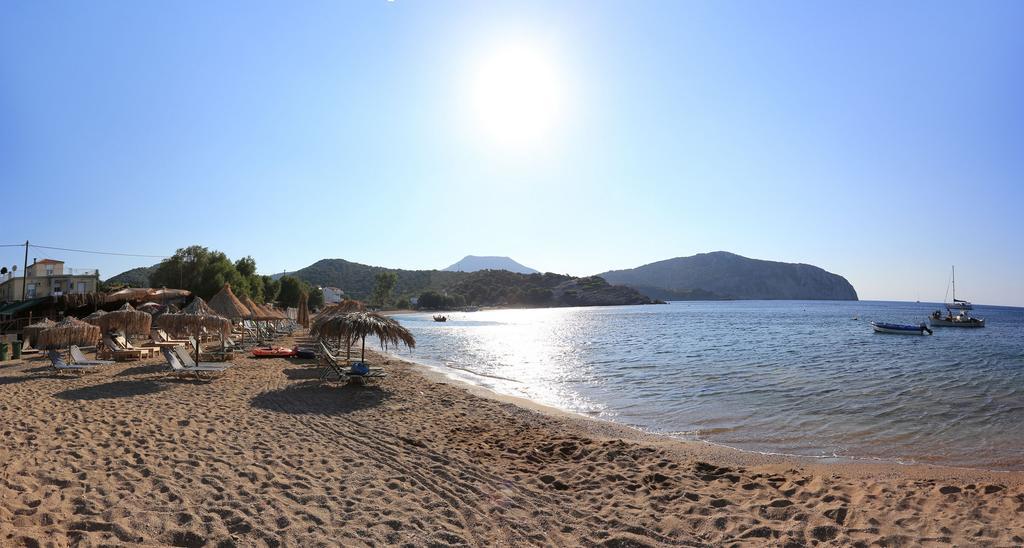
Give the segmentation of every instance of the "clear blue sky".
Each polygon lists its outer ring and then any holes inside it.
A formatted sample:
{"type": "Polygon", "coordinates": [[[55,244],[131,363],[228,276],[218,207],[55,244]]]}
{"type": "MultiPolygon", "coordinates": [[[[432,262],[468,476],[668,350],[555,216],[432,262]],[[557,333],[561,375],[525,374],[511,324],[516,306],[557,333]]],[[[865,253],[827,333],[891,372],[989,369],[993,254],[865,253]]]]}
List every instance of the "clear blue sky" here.
{"type": "MultiPolygon", "coordinates": [[[[3,213],[2,245],[30,240],[44,245],[162,255],[196,242],[237,257],[252,254],[263,273],[297,269],[328,256],[400,268],[442,268],[467,254],[507,255],[537,269],[583,275],[711,250],[727,250],[751,257],[816,264],[847,277],[865,299],[941,300],[952,263],[957,264],[960,294],[977,302],[1024,305],[1024,2],[859,2],[437,2],[350,2],[6,2],[0,9],[0,174],[3,213]]],[[[77,267],[98,267],[105,277],[155,260],[33,250],[31,256],[53,256],[77,267]]],[[[22,263],[20,250],[0,247],[0,264],[22,263]]]]}

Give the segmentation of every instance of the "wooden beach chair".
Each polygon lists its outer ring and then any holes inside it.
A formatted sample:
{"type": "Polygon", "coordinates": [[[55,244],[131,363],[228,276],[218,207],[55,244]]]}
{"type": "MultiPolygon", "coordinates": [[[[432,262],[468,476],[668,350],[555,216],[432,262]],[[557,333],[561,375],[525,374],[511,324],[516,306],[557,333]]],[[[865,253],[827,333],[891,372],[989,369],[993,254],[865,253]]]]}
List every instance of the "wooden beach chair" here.
{"type": "Polygon", "coordinates": [[[106,360],[94,360],[88,359],[79,347],[73,344],[70,348],[70,353],[72,361],[72,365],[85,365],[89,366],[100,365],[106,365],[115,363],[114,361],[106,360]]]}
{"type": "MultiPolygon", "coordinates": [[[[184,364],[175,350],[168,348],[162,348],[161,350],[170,369],[170,374],[178,377],[185,376],[193,376],[199,380],[208,380],[217,375],[224,373],[230,365],[216,364],[200,364],[190,367],[184,364]]],[[[184,347],[175,347],[184,350],[184,347]]]]}
{"type": "Polygon", "coordinates": [[[150,334],[150,341],[146,342],[143,346],[156,348],[160,349],[164,347],[172,348],[177,345],[182,344],[182,342],[170,341],[165,341],[158,335],[156,331],[152,331],[150,334]]]}
{"type": "Polygon", "coordinates": [[[185,344],[189,341],[186,339],[173,339],[162,329],[156,329],[151,332],[151,337],[154,341],[159,342],[166,343],[185,344]]]}
{"type": "Polygon", "coordinates": [[[153,357],[158,350],[158,349],[151,347],[135,347],[124,334],[119,333],[113,337],[114,343],[121,347],[124,350],[136,350],[140,351],[142,357],[147,358],[153,357]]]}
{"type": "Polygon", "coordinates": [[[48,353],[52,368],[59,374],[67,372],[70,372],[78,374],[95,371],[99,365],[68,364],[64,361],[60,353],[56,350],[49,350],[48,353]]]}
{"type": "Polygon", "coordinates": [[[110,357],[119,362],[126,361],[140,360],[142,357],[142,351],[137,349],[133,350],[128,350],[121,347],[114,342],[110,337],[105,335],[102,340],[102,345],[98,354],[103,356],[110,357]]]}

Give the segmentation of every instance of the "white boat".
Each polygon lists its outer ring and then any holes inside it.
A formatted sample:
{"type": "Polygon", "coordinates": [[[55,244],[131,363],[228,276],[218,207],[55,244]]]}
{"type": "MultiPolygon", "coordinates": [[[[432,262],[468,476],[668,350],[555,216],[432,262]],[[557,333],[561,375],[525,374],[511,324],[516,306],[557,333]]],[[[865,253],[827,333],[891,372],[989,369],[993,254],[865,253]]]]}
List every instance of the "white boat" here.
{"type": "Polygon", "coordinates": [[[934,311],[929,318],[930,325],[933,327],[958,327],[979,328],[984,327],[985,323],[984,319],[975,318],[966,313],[973,309],[973,305],[969,301],[957,299],[955,292],[955,265],[952,270],[951,284],[953,297],[952,302],[944,303],[947,311],[944,316],[939,310],[934,311]]]}
{"type": "Polygon", "coordinates": [[[902,324],[897,324],[881,322],[869,322],[875,332],[891,334],[912,335],[930,335],[933,333],[924,322],[918,325],[902,324]]]}

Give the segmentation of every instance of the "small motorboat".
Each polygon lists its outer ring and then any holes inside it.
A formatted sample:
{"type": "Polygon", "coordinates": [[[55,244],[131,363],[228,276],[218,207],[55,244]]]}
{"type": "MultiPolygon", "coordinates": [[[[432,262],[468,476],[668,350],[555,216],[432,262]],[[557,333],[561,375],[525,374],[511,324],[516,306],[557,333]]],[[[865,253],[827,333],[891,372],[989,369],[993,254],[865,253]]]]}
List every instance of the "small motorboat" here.
{"type": "Polygon", "coordinates": [[[871,325],[875,332],[893,334],[916,335],[931,335],[933,332],[926,324],[922,323],[918,325],[904,324],[899,324],[880,322],[870,322],[871,325]]]}
{"type": "Polygon", "coordinates": [[[296,355],[296,351],[294,348],[278,347],[259,347],[261,348],[256,348],[251,351],[253,357],[260,358],[281,358],[292,357],[296,355]]]}
{"type": "Polygon", "coordinates": [[[434,315],[432,319],[436,322],[445,322],[447,321],[447,317],[443,315],[434,315]]]}
{"type": "Polygon", "coordinates": [[[976,318],[963,311],[954,315],[951,309],[947,309],[947,313],[944,317],[940,311],[936,310],[930,317],[930,321],[931,327],[960,327],[979,328],[985,326],[985,320],[980,318],[976,318]]]}

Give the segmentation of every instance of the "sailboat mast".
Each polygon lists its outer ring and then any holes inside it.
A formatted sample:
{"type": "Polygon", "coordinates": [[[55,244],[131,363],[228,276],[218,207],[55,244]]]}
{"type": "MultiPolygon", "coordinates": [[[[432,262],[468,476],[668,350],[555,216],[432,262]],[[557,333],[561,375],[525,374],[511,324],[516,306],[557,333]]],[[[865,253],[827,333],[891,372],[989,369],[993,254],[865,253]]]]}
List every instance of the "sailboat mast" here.
{"type": "Polygon", "coordinates": [[[952,284],[953,302],[956,303],[955,292],[955,265],[953,265],[952,268],[952,284]]]}

